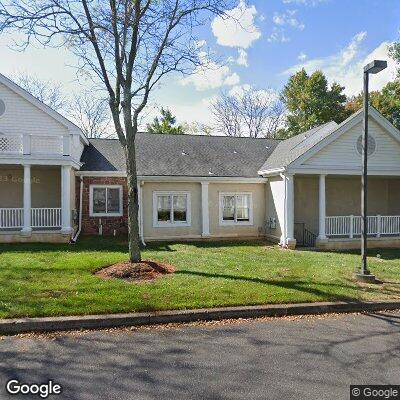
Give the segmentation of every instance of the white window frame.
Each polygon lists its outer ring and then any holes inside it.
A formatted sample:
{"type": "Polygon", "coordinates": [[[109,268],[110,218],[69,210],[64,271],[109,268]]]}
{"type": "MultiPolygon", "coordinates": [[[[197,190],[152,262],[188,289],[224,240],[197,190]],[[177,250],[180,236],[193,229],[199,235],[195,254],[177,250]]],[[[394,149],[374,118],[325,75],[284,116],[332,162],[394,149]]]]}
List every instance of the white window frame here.
{"type": "MultiPolygon", "coordinates": [[[[157,228],[164,227],[187,227],[191,226],[191,193],[188,191],[153,191],[153,227],[157,228]],[[176,221],[171,220],[170,222],[164,221],[158,221],[158,196],[173,196],[176,195],[186,195],[186,204],[187,208],[186,213],[187,221],[176,221]]],[[[171,214],[173,219],[173,201],[171,201],[171,214]]]]}
{"type": "MultiPolygon", "coordinates": [[[[123,216],[123,186],[121,185],[100,185],[94,184],[96,185],[90,185],[89,208],[90,208],[89,213],[90,217],[119,217],[123,216]],[[109,212],[103,213],[95,213],[93,210],[93,193],[94,189],[99,189],[97,188],[104,189],[119,189],[120,210],[117,212],[107,213],[109,212]]],[[[106,208],[107,206],[107,193],[106,195],[106,208]]]]}
{"type": "Polygon", "coordinates": [[[253,225],[253,201],[252,192],[219,192],[219,222],[220,226],[249,226],[253,225]],[[223,198],[226,196],[239,196],[241,195],[245,195],[249,196],[249,221],[223,221],[223,198]]]}

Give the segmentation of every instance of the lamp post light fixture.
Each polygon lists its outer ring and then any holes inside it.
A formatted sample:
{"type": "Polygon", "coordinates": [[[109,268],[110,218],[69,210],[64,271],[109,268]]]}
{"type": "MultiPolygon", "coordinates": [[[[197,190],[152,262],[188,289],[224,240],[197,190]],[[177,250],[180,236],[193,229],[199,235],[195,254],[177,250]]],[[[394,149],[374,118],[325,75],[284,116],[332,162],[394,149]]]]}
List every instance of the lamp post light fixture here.
{"type": "Polygon", "coordinates": [[[367,282],[371,283],[375,282],[375,276],[368,271],[367,260],[367,246],[368,224],[367,210],[368,184],[368,121],[369,99],[369,74],[374,74],[378,73],[387,67],[387,61],[381,60],[374,60],[366,65],[364,68],[364,75],[363,104],[364,111],[363,116],[362,154],[362,165],[361,188],[361,250],[362,264],[360,273],[355,274],[356,279],[363,282],[367,282]]]}

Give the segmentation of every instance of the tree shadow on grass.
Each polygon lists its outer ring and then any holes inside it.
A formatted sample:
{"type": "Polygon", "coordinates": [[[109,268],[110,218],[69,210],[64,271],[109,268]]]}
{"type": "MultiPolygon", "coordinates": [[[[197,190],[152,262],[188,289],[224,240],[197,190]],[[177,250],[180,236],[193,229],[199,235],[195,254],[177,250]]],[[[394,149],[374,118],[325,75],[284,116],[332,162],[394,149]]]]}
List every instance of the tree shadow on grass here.
{"type": "MultiPolygon", "coordinates": [[[[368,249],[367,254],[368,257],[375,258],[378,254],[380,259],[385,260],[400,260],[400,248],[377,248],[375,249],[368,249]]],[[[301,252],[323,253],[335,255],[351,255],[360,256],[360,249],[338,250],[333,250],[310,248],[300,248],[295,250],[301,252]]]]}
{"type": "Polygon", "coordinates": [[[285,289],[295,290],[300,292],[309,294],[320,297],[322,299],[331,299],[350,302],[357,302],[357,299],[354,297],[340,294],[336,294],[328,291],[325,291],[321,288],[331,289],[338,288],[352,290],[357,289],[353,286],[343,284],[327,283],[311,283],[307,281],[294,280],[273,280],[251,277],[235,275],[212,273],[198,271],[180,270],[175,272],[175,274],[190,275],[212,278],[218,278],[239,281],[250,282],[269,286],[273,286],[285,289]]]}
{"type": "MultiPolygon", "coordinates": [[[[0,244],[0,254],[5,253],[23,253],[60,252],[84,253],[89,252],[119,252],[128,253],[128,243],[126,237],[108,237],[88,236],[80,238],[76,244],[62,244],[40,243],[28,243],[0,244]]],[[[233,248],[241,246],[252,247],[258,247],[272,244],[263,240],[253,240],[251,241],[220,241],[190,242],[186,241],[162,242],[150,242],[141,250],[146,251],[175,252],[178,251],[172,247],[178,245],[193,246],[200,249],[204,249],[233,248]]]]}

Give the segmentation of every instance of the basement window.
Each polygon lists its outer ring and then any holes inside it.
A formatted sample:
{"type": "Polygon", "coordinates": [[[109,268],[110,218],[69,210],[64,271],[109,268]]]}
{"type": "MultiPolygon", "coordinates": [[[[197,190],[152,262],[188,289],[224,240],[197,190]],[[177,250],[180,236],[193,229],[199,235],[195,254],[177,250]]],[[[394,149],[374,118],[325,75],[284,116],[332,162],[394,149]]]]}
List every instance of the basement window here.
{"type": "Polygon", "coordinates": [[[104,217],[108,216],[113,217],[122,216],[123,214],[122,186],[118,185],[90,185],[90,216],[100,217],[104,217]]]}
{"type": "Polygon", "coordinates": [[[220,225],[253,225],[253,214],[252,193],[220,193],[220,225]]]}
{"type": "Polygon", "coordinates": [[[156,227],[181,226],[191,226],[190,197],[190,192],[153,192],[153,226],[156,227]]]}

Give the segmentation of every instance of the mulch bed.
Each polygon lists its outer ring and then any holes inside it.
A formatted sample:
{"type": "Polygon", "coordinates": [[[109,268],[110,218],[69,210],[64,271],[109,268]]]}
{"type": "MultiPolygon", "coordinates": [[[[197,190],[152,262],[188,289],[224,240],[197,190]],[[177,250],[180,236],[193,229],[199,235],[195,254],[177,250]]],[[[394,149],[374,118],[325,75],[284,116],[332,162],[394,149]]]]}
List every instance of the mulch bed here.
{"type": "Polygon", "coordinates": [[[175,267],[169,264],[147,260],[143,260],[138,263],[122,262],[103,268],[95,272],[95,275],[104,279],[118,278],[129,282],[154,280],[161,277],[163,275],[175,272],[175,267]]]}

